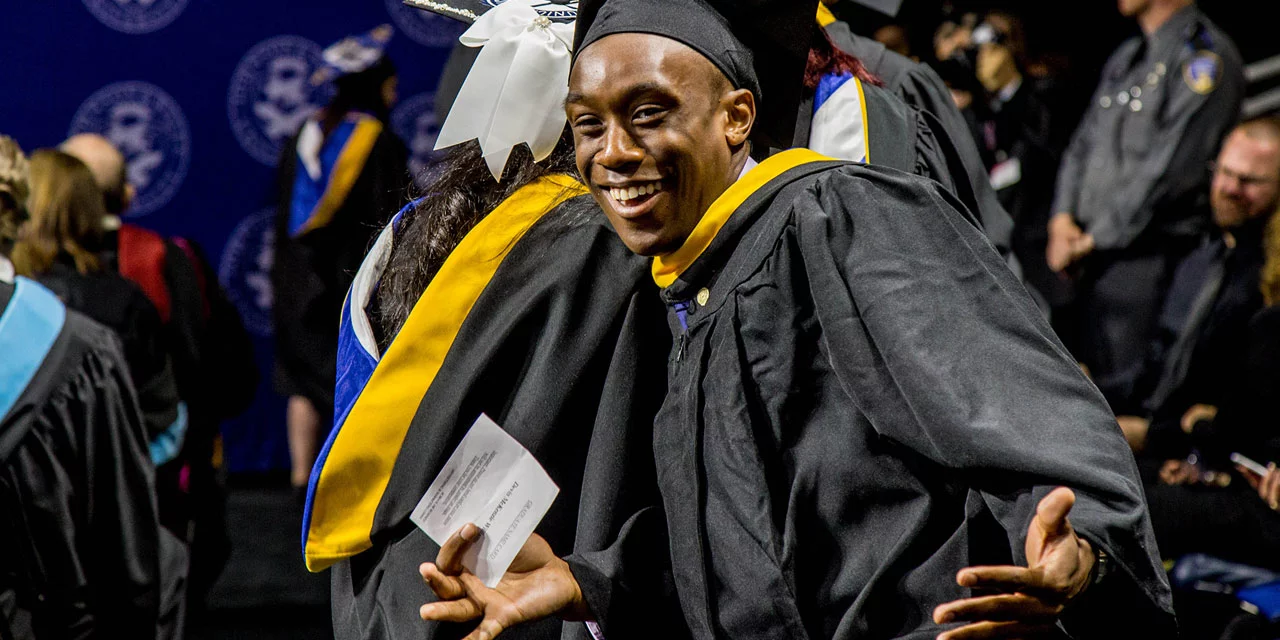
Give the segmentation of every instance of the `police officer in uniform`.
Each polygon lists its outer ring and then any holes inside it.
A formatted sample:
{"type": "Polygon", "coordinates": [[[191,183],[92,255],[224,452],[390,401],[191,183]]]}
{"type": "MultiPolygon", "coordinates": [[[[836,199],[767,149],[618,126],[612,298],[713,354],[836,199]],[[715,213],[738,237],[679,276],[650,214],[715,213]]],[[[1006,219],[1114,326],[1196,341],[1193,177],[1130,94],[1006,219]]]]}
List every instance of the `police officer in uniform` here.
{"type": "Polygon", "coordinates": [[[1059,173],[1046,257],[1051,269],[1075,279],[1075,300],[1057,322],[1059,331],[1109,400],[1124,396],[1132,386],[1172,269],[1209,223],[1208,200],[1209,162],[1237,119],[1245,88],[1240,55],[1231,40],[1189,0],[1118,0],[1122,14],[1136,18],[1144,34],[1124,42],[1105,65],[1098,90],[1065,155],[1059,173]]]}

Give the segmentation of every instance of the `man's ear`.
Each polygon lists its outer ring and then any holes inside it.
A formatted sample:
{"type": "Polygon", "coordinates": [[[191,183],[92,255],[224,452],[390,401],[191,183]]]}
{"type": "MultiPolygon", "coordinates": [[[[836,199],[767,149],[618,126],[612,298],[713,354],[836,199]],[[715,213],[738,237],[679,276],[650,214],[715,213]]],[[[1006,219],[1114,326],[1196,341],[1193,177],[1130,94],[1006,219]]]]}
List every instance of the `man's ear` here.
{"type": "Polygon", "coordinates": [[[746,142],[751,133],[756,115],[756,107],[753,94],[747,89],[736,89],[725,94],[722,100],[727,119],[725,135],[727,141],[731,147],[736,147],[746,142]]]}
{"type": "Polygon", "coordinates": [[[123,193],[123,200],[121,208],[122,213],[128,210],[132,202],[136,196],[136,189],[132,183],[126,183],[123,193]]]}

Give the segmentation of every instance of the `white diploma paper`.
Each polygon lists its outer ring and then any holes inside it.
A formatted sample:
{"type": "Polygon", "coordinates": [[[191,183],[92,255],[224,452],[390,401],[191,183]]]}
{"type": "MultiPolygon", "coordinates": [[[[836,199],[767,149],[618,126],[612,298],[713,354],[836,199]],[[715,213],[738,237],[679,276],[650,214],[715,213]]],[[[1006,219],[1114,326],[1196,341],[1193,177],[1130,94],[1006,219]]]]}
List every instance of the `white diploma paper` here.
{"type": "Polygon", "coordinates": [[[480,415],[411,514],[411,520],[440,546],[466,523],[475,523],[484,533],[463,558],[463,565],[491,588],[495,587],[517,554],[544,516],[558,494],[559,489],[534,457],[517,441],[486,415],[480,415]]]}

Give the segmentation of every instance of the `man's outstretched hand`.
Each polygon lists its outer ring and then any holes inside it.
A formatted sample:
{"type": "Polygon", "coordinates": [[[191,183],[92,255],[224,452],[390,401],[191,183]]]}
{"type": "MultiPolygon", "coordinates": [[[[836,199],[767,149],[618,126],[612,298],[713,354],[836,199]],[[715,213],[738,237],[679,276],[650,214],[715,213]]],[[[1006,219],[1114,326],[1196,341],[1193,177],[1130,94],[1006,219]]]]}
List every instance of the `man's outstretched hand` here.
{"type": "Polygon", "coordinates": [[[1074,492],[1065,488],[1057,488],[1042,500],[1029,527],[1026,542],[1027,567],[1008,566],[968,567],[957,573],[957,582],[962,586],[987,591],[989,595],[959,600],[939,606],[934,612],[934,621],[938,623],[967,622],[971,624],[940,634],[939,640],[966,640],[984,638],[1022,638],[1055,637],[1055,623],[1067,603],[1082,593],[1088,584],[1096,557],[1090,543],[1076,535],[1067,517],[1075,501],[1074,492]]]}
{"type": "Polygon", "coordinates": [[[533,621],[557,615],[567,619],[586,619],[589,613],[579,587],[567,564],[556,556],[545,540],[536,534],[531,535],[495,589],[488,588],[474,575],[462,567],[461,560],[470,546],[479,540],[483,532],[473,524],[467,524],[442,546],[435,563],[425,563],[420,566],[421,575],[440,600],[421,606],[420,614],[423,619],[450,622],[463,622],[480,619],[479,626],[463,640],[492,640],[505,630],[519,623],[533,621]]]}

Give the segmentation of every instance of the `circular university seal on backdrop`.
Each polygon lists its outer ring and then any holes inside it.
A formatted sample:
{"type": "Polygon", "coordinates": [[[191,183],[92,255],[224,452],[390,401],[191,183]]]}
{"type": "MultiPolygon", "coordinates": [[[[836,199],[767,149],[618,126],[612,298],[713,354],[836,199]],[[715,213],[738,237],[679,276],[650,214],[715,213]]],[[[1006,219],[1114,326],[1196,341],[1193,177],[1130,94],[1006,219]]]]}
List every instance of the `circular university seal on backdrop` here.
{"type": "Polygon", "coordinates": [[[191,136],[188,124],[178,103],[162,89],[149,83],[133,81],[110,84],[93,93],[78,109],[69,128],[69,135],[89,132],[104,135],[125,155],[128,165],[128,180],[138,192],[127,214],[132,217],[153,213],[168,203],[180,188],[189,167],[191,152],[191,136]]]}
{"type": "Polygon", "coordinates": [[[459,37],[466,29],[467,25],[442,15],[404,5],[401,0],[384,0],[386,9],[396,26],[413,40],[422,45],[434,48],[452,48],[457,42],[459,37]]]}
{"type": "Polygon", "coordinates": [[[433,180],[425,171],[432,161],[444,154],[445,150],[437,152],[434,148],[441,126],[436,117],[434,104],[435,94],[430,92],[415,95],[401,102],[394,110],[391,116],[391,122],[394,132],[405,141],[410,151],[409,167],[418,187],[424,188],[433,180]]]}
{"type": "Polygon", "coordinates": [[[282,145],[299,130],[304,121],[327,99],[327,87],[315,87],[310,81],[313,72],[323,64],[321,47],[304,37],[285,35],[269,38],[252,47],[239,62],[230,81],[227,108],[232,131],[243,149],[256,160],[269,166],[277,165],[282,145]]]}
{"type": "Polygon", "coordinates": [[[188,4],[188,0],[83,0],[84,4],[91,14],[107,27],[120,32],[131,34],[142,34],[157,31],[169,25],[181,14],[188,4]]]}
{"type": "Polygon", "coordinates": [[[271,270],[274,260],[274,209],[267,208],[246,217],[234,229],[226,245],[219,264],[219,278],[231,301],[239,312],[247,329],[256,336],[267,337],[272,335],[272,317],[273,289],[271,279],[271,270]]]}

